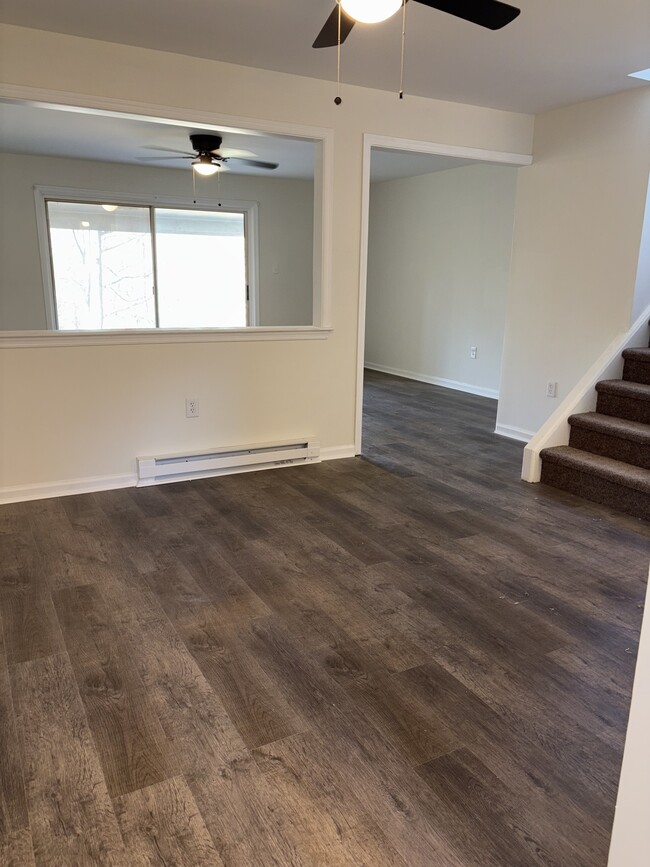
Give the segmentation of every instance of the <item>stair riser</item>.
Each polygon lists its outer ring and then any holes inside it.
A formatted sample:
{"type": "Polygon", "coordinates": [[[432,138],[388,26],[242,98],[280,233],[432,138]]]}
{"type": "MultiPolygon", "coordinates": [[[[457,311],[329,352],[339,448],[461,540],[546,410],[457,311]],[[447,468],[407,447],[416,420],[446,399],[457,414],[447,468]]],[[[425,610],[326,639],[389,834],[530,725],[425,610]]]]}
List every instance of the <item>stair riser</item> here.
{"type": "Polygon", "coordinates": [[[650,447],[646,444],[610,435],[580,427],[571,427],[569,445],[575,448],[650,470],[650,447]]]}
{"type": "Polygon", "coordinates": [[[631,359],[627,359],[624,364],[623,379],[627,381],[640,382],[638,383],[650,384],[650,364],[631,359]]]}
{"type": "Polygon", "coordinates": [[[650,519],[650,495],[583,472],[554,464],[547,461],[542,463],[542,471],[541,482],[600,504],[622,511],[639,518],[650,519]]]}
{"type": "Polygon", "coordinates": [[[634,421],[638,421],[646,424],[650,424],[650,401],[629,398],[600,392],[598,395],[596,411],[603,414],[634,421]]]}

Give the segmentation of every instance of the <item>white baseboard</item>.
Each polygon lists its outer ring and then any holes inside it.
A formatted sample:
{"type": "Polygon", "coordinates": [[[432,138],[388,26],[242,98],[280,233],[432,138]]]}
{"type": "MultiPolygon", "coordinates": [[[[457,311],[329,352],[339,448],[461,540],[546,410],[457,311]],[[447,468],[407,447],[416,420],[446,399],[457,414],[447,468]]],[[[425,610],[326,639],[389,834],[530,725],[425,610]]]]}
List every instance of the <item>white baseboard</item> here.
{"type": "Polygon", "coordinates": [[[356,457],[356,452],[354,444],[350,445],[321,448],[321,460],[325,461],[330,460],[342,459],[356,457]]]}
{"type": "Polygon", "coordinates": [[[419,373],[412,371],[399,369],[369,362],[364,362],[364,367],[368,369],[434,385],[494,399],[498,399],[499,395],[498,390],[486,388],[458,381],[441,378],[419,373]]]}
{"type": "Polygon", "coordinates": [[[37,484],[16,486],[7,486],[0,489],[0,504],[5,504],[94,492],[117,489],[136,486],[137,477],[134,473],[127,475],[115,475],[100,477],[90,477],[37,484]]]}
{"type": "Polygon", "coordinates": [[[495,428],[495,434],[526,443],[534,436],[534,432],[507,425],[497,424],[495,428]]]}
{"type": "MultiPolygon", "coordinates": [[[[8,486],[0,488],[0,505],[5,504],[29,501],[132,487],[137,486],[137,475],[133,474],[91,477],[28,485],[8,486]]],[[[325,448],[321,449],[321,460],[331,460],[355,457],[355,445],[347,445],[325,448]]],[[[177,481],[180,479],[172,479],[169,481],[177,481]]]]}

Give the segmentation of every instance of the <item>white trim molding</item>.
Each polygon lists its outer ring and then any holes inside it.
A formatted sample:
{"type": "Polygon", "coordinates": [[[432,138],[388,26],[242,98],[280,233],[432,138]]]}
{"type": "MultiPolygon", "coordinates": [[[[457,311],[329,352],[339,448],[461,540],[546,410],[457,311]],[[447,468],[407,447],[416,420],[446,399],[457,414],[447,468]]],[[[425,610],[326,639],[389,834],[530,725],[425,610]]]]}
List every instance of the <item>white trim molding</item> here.
{"type": "Polygon", "coordinates": [[[497,424],[494,433],[498,435],[524,443],[528,443],[534,435],[535,432],[508,425],[497,424]]]}
{"type": "Polygon", "coordinates": [[[4,504],[20,502],[111,490],[136,486],[137,478],[136,473],[123,475],[112,475],[101,477],[91,477],[17,486],[9,486],[0,488],[0,504],[4,504]]]}
{"type": "Polygon", "coordinates": [[[532,155],[497,151],[486,149],[407,139],[403,139],[372,134],[364,134],[363,141],[361,232],[360,251],[358,328],[357,337],[356,404],[355,411],[355,452],[360,455],[362,442],[363,380],[365,341],[368,250],[368,238],[371,160],[373,147],[398,151],[432,154],[496,163],[518,167],[530,165],[533,159],[532,155]]]}
{"type": "Polygon", "coordinates": [[[434,385],[441,387],[464,392],[493,399],[498,399],[499,395],[498,390],[486,388],[458,381],[428,375],[369,362],[364,362],[364,368],[434,385]]]}
{"type": "Polygon", "coordinates": [[[479,148],[453,145],[441,143],[405,139],[369,134],[365,134],[364,143],[368,142],[370,148],[374,147],[399,151],[448,156],[458,158],[500,163],[515,166],[524,166],[532,164],[533,158],[531,154],[512,153],[479,148]]]}
{"type": "Polygon", "coordinates": [[[86,332],[58,331],[30,331],[0,332],[0,349],[70,347],[101,345],[113,345],[242,342],[265,341],[316,340],[328,338],[332,332],[332,328],[320,328],[312,326],[268,327],[259,326],[239,329],[205,329],[201,330],[187,329],[135,329],[119,331],[86,332]]]}
{"type": "Polygon", "coordinates": [[[321,448],[321,461],[325,461],[352,458],[356,456],[356,452],[354,444],[349,444],[351,445],[321,448]]]}

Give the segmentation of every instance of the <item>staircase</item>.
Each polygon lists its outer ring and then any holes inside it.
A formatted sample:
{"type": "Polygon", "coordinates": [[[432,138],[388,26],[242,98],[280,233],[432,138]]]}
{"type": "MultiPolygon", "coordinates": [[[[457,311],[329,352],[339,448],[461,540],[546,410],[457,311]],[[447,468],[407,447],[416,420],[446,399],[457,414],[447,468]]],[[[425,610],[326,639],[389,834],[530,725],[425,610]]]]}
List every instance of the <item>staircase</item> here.
{"type": "Polygon", "coordinates": [[[624,349],[623,380],[605,380],[596,384],[597,398],[596,411],[570,416],[568,420],[571,427],[569,445],[544,449],[540,453],[542,464],[541,482],[650,521],[650,348],[624,349]]]}

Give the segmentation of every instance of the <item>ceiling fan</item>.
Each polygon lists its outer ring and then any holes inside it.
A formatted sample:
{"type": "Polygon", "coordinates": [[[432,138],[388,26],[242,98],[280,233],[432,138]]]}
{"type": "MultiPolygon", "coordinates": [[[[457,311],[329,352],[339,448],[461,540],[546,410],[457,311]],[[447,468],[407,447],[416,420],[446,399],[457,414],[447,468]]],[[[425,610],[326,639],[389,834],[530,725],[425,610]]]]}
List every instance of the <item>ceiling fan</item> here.
{"type": "MultiPolygon", "coordinates": [[[[520,13],[519,9],[497,0],[415,0],[424,5],[444,12],[492,30],[498,30],[513,21],[520,13]]],[[[350,33],[356,21],[371,23],[385,20],[396,12],[407,0],[382,0],[378,3],[367,0],[341,0],[340,42],[343,43],[350,33]]],[[[337,4],[311,47],[317,48],[337,46],[339,39],[339,8],[337,4]]]]}
{"type": "Polygon", "coordinates": [[[194,153],[182,151],[161,147],[150,147],[151,150],[163,151],[173,156],[147,157],[138,157],[143,161],[182,159],[191,159],[193,170],[205,176],[228,170],[227,163],[232,160],[238,161],[245,165],[270,170],[277,169],[279,164],[255,159],[256,155],[250,151],[233,148],[222,148],[222,137],[219,133],[211,134],[197,133],[189,136],[194,153]]]}

